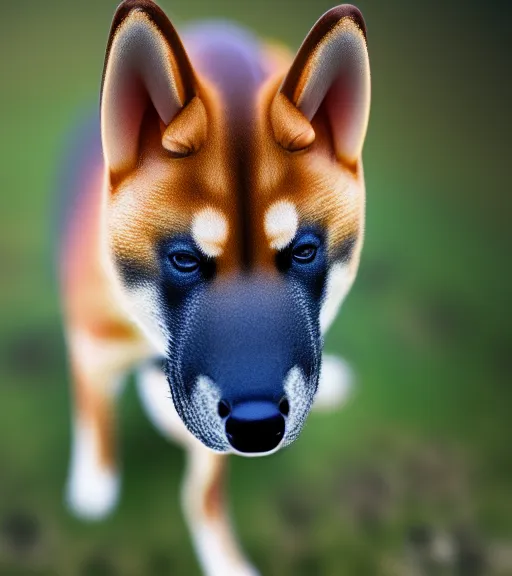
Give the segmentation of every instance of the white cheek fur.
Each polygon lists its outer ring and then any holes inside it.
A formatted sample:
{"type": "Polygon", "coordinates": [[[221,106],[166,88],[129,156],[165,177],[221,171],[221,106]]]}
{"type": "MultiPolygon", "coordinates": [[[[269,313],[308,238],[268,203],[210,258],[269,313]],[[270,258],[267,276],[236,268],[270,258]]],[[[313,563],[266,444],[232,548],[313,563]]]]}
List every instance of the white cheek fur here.
{"type": "Polygon", "coordinates": [[[129,294],[126,300],[133,319],[161,355],[165,355],[167,351],[167,344],[170,336],[164,323],[160,320],[161,314],[159,307],[159,300],[157,292],[154,288],[148,285],[143,285],[129,291],[129,294]]]}
{"type": "Polygon", "coordinates": [[[287,446],[297,438],[306,420],[313,402],[315,390],[306,379],[303,372],[298,366],[293,366],[286,376],[284,383],[284,390],[289,402],[290,408],[289,415],[287,419],[285,438],[280,447],[287,446]]]}
{"type": "Polygon", "coordinates": [[[192,421],[198,423],[196,431],[200,437],[207,438],[215,449],[223,451],[229,450],[230,446],[225,435],[224,427],[217,413],[217,406],[220,399],[220,393],[214,382],[207,375],[198,375],[194,390],[191,397],[191,415],[192,421]]]}
{"type": "Polygon", "coordinates": [[[322,306],[320,314],[320,326],[323,335],[329,329],[337,314],[340,306],[347,294],[354,280],[354,273],[348,264],[343,264],[339,263],[333,265],[328,275],[326,293],[325,299],[322,306]]]}

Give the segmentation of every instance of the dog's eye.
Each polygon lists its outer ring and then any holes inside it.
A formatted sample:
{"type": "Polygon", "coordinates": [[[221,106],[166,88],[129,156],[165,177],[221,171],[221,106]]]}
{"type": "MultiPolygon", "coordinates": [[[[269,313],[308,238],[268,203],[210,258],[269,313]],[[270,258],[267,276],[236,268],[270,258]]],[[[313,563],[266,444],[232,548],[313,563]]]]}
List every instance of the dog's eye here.
{"type": "Polygon", "coordinates": [[[169,257],[171,262],[176,269],[182,272],[188,273],[196,271],[199,267],[200,263],[199,258],[195,255],[188,252],[181,251],[172,253],[169,257]]]}
{"type": "Polygon", "coordinates": [[[317,247],[313,244],[303,244],[295,247],[292,252],[292,256],[294,260],[298,263],[302,264],[312,262],[316,255],[317,251],[317,247]]]}

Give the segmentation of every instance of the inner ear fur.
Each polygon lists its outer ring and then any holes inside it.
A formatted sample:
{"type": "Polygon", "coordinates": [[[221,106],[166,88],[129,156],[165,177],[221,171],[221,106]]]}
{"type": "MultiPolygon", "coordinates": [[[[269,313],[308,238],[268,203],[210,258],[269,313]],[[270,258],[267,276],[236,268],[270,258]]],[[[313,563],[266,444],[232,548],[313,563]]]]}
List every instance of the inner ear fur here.
{"type": "Polygon", "coordinates": [[[163,144],[168,143],[171,152],[182,155],[198,148],[205,131],[203,110],[197,103],[195,75],[182,43],[176,31],[162,10],[152,0],[125,0],[119,7],[114,17],[107,47],[101,93],[101,126],[104,157],[111,174],[117,174],[134,168],[140,156],[140,131],[142,122],[149,105],[153,106],[164,126],[163,144]],[[181,111],[185,112],[200,111],[198,121],[188,123],[189,129],[176,130],[182,137],[166,138],[166,131],[181,111]],[[194,131],[194,125],[200,129],[194,131]]]}
{"type": "Polygon", "coordinates": [[[311,122],[320,109],[324,109],[331,133],[337,159],[348,164],[355,164],[361,154],[367,127],[370,107],[370,71],[366,39],[366,29],[363,17],[358,9],[350,5],[342,5],[332,9],[322,16],[312,29],[301,46],[271,106],[270,117],[276,140],[287,149],[293,151],[310,145],[315,138],[311,122]]]}

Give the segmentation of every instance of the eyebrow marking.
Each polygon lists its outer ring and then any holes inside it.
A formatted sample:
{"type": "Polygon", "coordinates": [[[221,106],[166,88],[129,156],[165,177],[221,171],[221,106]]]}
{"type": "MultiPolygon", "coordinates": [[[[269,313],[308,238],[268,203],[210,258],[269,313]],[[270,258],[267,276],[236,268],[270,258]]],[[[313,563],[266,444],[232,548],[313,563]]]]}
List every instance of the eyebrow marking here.
{"type": "Polygon", "coordinates": [[[200,250],[207,256],[216,257],[221,255],[228,236],[228,223],[226,217],[218,210],[212,207],[208,207],[201,210],[194,215],[192,223],[192,235],[200,250]]]}
{"type": "Polygon", "coordinates": [[[286,247],[293,239],[297,231],[299,220],[297,210],[295,204],[287,200],[281,200],[274,203],[267,209],[264,220],[265,233],[269,239],[271,247],[278,250],[286,247]]]}

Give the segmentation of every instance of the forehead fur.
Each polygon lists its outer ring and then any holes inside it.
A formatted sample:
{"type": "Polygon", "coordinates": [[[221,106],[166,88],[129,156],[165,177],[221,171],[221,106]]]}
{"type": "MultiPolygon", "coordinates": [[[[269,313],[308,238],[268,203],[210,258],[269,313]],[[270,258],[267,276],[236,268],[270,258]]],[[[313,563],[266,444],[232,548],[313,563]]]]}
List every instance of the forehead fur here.
{"type": "Polygon", "coordinates": [[[261,112],[258,118],[258,132],[256,138],[259,143],[253,177],[258,195],[262,202],[269,204],[283,197],[287,198],[297,210],[299,222],[319,225],[327,232],[330,248],[334,250],[346,239],[357,238],[361,235],[363,227],[365,195],[363,173],[360,158],[353,171],[337,160],[333,151],[330,132],[321,111],[312,122],[316,135],[314,142],[307,149],[296,152],[285,151],[272,137],[272,132],[266,111],[270,108],[272,100],[281,80],[281,76],[277,75],[266,83],[259,96],[258,108],[261,112]]]}
{"type": "Polygon", "coordinates": [[[230,193],[233,179],[227,161],[227,144],[223,136],[223,116],[214,87],[207,87],[201,96],[209,118],[216,118],[215,122],[209,122],[208,138],[199,151],[189,157],[178,159],[172,159],[162,145],[162,135],[164,130],[156,117],[147,117],[142,138],[144,148],[142,160],[136,168],[120,182],[111,185],[107,201],[107,237],[114,254],[118,258],[136,262],[149,269],[155,266],[155,246],[162,240],[179,233],[192,233],[193,218],[209,207],[222,213],[228,222],[233,219],[235,210],[230,193]]]}
{"type": "Polygon", "coordinates": [[[364,183],[360,163],[353,172],[337,161],[332,151],[329,131],[320,114],[313,122],[316,135],[315,141],[308,149],[292,153],[283,149],[275,140],[269,121],[269,106],[283,76],[278,74],[263,85],[253,103],[254,130],[246,156],[251,161],[242,167],[246,185],[242,207],[240,197],[240,170],[234,169],[237,165],[236,146],[227,129],[229,110],[224,110],[213,87],[204,82],[202,95],[208,118],[208,136],[203,147],[189,158],[171,159],[161,144],[162,133],[153,122],[144,135],[144,161],[110,193],[108,221],[110,241],[116,255],[152,268],[156,266],[156,249],[158,242],[175,234],[190,233],[202,251],[232,268],[240,265],[240,246],[246,241],[251,242],[250,251],[255,262],[272,266],[275,250],[285,247],[293,238],[299,226],[314,224],[325,230],[330,250],[334,251],[347,239],[357,240],[362,234],[364,206],[364,183]],[[245,220],[240,213],[246,209],[245,220]]]}

